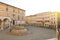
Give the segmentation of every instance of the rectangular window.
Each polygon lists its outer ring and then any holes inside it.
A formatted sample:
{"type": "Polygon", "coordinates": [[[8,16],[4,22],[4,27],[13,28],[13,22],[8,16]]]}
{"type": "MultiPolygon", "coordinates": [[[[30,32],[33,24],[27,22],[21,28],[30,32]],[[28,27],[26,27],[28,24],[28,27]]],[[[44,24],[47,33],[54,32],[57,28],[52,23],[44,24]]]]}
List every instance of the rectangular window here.
{"type": "Polygon", "coordinates": [[[18,21],[20,18],[18,14],[18,16],[18,21]]]}
{"type": "Polygon", "coordinates": [[[23,21],[23,17],[22,15],[22,19],[23,21]]]}
{"type": "Polygon", "coordinates": [[[8,8],[6,8],[6,11],[8,11],[8,8]]]}

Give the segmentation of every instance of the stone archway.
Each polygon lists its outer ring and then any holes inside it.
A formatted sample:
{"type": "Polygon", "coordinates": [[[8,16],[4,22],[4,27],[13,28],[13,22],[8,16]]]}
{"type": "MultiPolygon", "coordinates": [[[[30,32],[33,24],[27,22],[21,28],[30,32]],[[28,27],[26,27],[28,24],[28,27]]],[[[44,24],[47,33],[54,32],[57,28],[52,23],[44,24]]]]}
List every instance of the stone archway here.
{"type": "Polygon", "coordinates": [[[2,25],[1,23],[2,27],[2,30],[5,29],[9,28],[10,26],[11,19],[8,17],[2,17],[2,25]]]}
{"type": "Polygon", "coordinates": [[[7,21],[7,20],[11,21],[11,18],[9,17],[3,17],[3,21],[7,21]]]}
{"type": "Polygon", "coordinates": [[[8,23],[6,24],[10,26],[10,24],[11,20],[12,22],[11,18],[7,17],[0,17],[0,29],[3,30],[4,30],[5,24],[6,23],[8,23]]]}
{"type": "Polygon", "coordinates": [[[8,28],[10,27],[10,23],[11,19],[6,17],[6,18],[3,19],[3,28],[7,29],[8,28]]]}

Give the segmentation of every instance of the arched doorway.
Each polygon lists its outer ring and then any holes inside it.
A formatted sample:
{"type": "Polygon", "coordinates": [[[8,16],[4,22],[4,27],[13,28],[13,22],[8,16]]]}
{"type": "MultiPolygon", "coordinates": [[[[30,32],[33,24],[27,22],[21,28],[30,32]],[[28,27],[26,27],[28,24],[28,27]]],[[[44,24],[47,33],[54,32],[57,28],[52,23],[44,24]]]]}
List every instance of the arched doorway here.
{"type": "Polygon", "coordinates": [[[9,18],[4,18],[3,21],[3,28],[6,29],[10,27],[10,23],[11,19],[9,18]]]}
{"type": "Polygon", "coordinates": [[[13,25],[15,25],[15,20],[13,20],[13,25]]]}

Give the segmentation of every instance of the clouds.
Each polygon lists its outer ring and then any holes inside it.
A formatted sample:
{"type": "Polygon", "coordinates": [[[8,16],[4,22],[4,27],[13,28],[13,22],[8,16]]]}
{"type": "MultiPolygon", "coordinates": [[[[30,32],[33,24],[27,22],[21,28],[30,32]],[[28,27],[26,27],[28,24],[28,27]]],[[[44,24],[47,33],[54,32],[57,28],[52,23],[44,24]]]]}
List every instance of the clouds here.
{"type": "Polygon", "coordinates": [[[1,1],[2,1],[9,4],[13,5],[26,10],[26,15],[32,15],[40,12],[51,11],[60,11],[60,7],[59,4],[60,6],[60,1],[58,0],[6,0],[8,1],[4,0],[0,0],[1,1]]]}

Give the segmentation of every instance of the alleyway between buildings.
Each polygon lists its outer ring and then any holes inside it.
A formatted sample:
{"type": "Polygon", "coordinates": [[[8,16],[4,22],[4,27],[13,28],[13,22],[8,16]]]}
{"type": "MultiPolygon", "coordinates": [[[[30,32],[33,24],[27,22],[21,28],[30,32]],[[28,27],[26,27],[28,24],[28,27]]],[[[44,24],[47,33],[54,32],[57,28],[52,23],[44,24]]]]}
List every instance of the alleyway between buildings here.
{"type": "Polygon", "coordinates": [[[25,28],[29,29],[32,33],[27,35],[21,36],[9,35],[6,33],[10,30],[7,29],[3,31],[0,31],[0,40],[45,40],[53,38],[56,38],[56,31],[52,29],[44,28],[32,26],[25,26],[25,28]]]}

